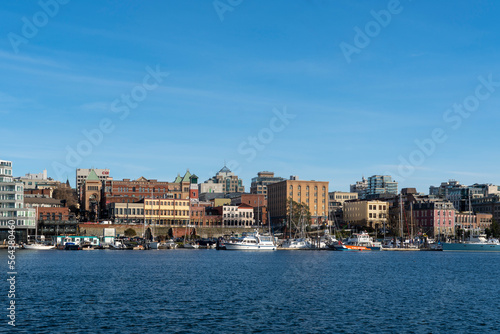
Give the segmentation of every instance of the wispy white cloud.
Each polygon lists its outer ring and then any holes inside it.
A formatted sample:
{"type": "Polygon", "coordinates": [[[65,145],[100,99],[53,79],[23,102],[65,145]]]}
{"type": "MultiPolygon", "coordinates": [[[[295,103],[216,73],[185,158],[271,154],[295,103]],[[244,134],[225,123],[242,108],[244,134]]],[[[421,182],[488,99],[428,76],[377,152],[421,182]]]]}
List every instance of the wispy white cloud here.
{"type": "Polygon", "coordinates": [[[16,54],[9,52],[7,52],[0,50],[0,59],[3,61],[8,61],[16,63],[28,64],[33,65],[40,66],[44,66],[62,69],[68,69],[68,67],[65,63],[60,60],[56,61],[52,59],[38,56],[36,57],[28,56],[24,54],[16,54]]]}

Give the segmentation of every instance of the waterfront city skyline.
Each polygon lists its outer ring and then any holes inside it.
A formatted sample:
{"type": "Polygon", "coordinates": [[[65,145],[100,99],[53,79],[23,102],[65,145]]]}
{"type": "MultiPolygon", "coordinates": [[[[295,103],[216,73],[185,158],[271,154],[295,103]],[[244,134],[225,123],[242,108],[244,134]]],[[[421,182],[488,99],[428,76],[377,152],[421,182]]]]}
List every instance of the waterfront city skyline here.
{"type": "Polygon", "coordinates": [[[371,175],[392,175],[400,188],[413,187],[427,194],[429,187],[454,178],[463,184],[484,183],[500,184],[495,168],[499,159],[494,146],[500,101],[499,32],[496,18],[500,3],[457,1],[452,6],[422,1],[328,2],[316,0],[292,3],[243,1],[234,6],[214,7],[214,1],[201,4],[175,3],[56,2],[57,6],[44,7],[37,3],[5,3],[2,8],[0,55],[3,78],[0,84],[1,128],[6,138],[0,145],[2,159],[13,161],[16,176],[48,170],[48,176],[74,184],[76,168],[109,168],[114,179],[143,177],[168,181],[189,168],[203,183],[226,164],[241,177],[247,190],[258,171],[269,170],[284,178],[297,174],[300,179],[330,181],[330,190],[349,191],[349,185],[371,175]],[[84,141],[91,142],[90,153],[74,157],[68,152],[85,148],[84,141]]]}

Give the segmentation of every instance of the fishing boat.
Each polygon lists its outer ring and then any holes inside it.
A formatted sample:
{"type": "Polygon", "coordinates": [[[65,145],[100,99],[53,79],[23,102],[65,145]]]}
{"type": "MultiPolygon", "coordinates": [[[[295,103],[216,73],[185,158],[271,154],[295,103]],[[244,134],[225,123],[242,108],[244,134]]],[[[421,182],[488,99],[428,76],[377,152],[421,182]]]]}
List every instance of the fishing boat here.
{"type": "Polygon", "coordinates": [[[252,233],[243,233],[243,237],[239,239],[235,240],[235,242],[228,242],[224,244],[227,251],[228,250],[276,250],[277,246],[273,236],[266,236],[260,235],[257,231],[252,233]]]}

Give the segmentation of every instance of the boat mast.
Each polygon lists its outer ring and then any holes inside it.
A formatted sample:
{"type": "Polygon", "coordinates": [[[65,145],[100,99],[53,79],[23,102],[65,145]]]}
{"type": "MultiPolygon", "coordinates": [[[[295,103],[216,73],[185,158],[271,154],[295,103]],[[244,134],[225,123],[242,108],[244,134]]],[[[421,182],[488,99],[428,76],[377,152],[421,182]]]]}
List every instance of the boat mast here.
{"type": "Polygon", "coordinates": [[[400,215],[399,219],[400,225],[400,234],[401,240],[402,242],[404,237],[403,220],[403,214],[402,210],[403,208],[402,197],[402,193],[400,193],[400,199],[399,197],[400,205],[400,213],[399,211],[400,215]]]}
{"type": "Polygon", "coordinates": [[[411,239],[413,239],[414,235],[414,225],[413,212],[413,208],[412,206],[413,202],[410,202],[410,222],[411,230],[410,228],[411,234],[411,239]]]}
{"type": "MultiPolygon", "coordinates": [[[[468,191],[468,199],[469,203],[468,207],[469,213],[468,218],[469,222],[468,223],[470,231],[469,236],[469,240],[471,240],[472,232],[471,215],[472,211],[471,204],[471,188],[469,188],[468,191]]],[[[464,233],[464,242],[465,240],[465,231],[464,233]]]]}
{"type": "Polygon", "coordinates": [[[291,239],[292,220],[293,201],[292,197],[291,199],[290,197],[290,201],[289,210],[290,208],[289,217],[289,238],[291,239]]]}

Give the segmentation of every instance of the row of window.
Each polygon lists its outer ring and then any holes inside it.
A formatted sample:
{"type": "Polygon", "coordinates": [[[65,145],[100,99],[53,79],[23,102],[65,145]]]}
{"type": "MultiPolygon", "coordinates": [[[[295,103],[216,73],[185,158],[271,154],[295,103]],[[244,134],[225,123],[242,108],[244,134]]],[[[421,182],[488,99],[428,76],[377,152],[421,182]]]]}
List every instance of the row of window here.
{"type": "MultiPolygon", "coordinates": [[[[301,196],[301,192],[299,191],[297,195],[300,197],[301,196]]],[[[290,197],[293,197],[293,192],[290,192],[290,197]]],[[[306,195],[306,197],[309,197],[309,192],[307,192],[306,195]]],[[[318,197],[316,192],[315,194],[314,192],[314,197],[318,197]]],[[[323,192],[322,197],[325,197],[325,193],[324,194],[323,192]]]]}
{"type": "MultiPolygon", "coordinates": [[[[322,188],[322,189],[324,193],[326,189],[324,185],[322,188]]],[[[314,186],[314,190],[317,191],[318,189],[318,187],[316,186],[314,186]]],[[[301,190],[301,186],[300,185],[297,187],[299,191],[301,190]]],[[[293,185],[290,185],[290,190],[293,190],[293,185]]],[[[309,186],[306,186],[306,191],[309,191],[309,186]]]]}
{"type": "Polygon", "coordinates": [[[160,205],[171,206],[177,205],[175,206],[189,206],[189,202],[187,201],[161,201],[153,200],[155,201],[150,200],[146,200],[145,203],[145,205],[151,205],[156,206],[160,205]]]}
{"type": "Polygon", "coordinates": [[[244,218],[252,218],[253,216],[253,214],[248,212],[246,212],[246,214],[243,212],[239,212],[239,216],[238,213],[234,214],[228,214],[224,213],[223,216],[225,218],[239,218],[237,217],[244,218]]]}
{"type": "Polygon", "coordinates": [[[189,214],[189,211],[187,210],[145,210],[146,214],[147,215],[151,215],[156,216],[160,215],[161,216],[175,216],[179,215],[181,216],[185,216],[189,214]]]}
{"type": "MultiPolygon", "coordinates": [[[[378,216],[378,218],[387,218],[387,215],[384,213],[379,213],[378,216]]],[[[369,218],[377,218],[377,213],[369,213],[369,218]]]]}
{"type": "Polygon", "coordinates": [[[12,175],[12,170],[7,168],[6,169],[2,168],[0,168],[0,174],[7,175],[12,175]]]}
{"type": "MultiPolygon", "coordinates": [[[[386,208],[386,205],[378,205],[378,210],[384,210],[385,212],[386,208]]],[[[377,205],[369,205],[369,210],[377,210],[377,205]]]]}

